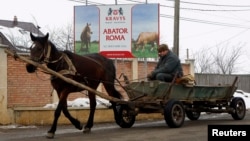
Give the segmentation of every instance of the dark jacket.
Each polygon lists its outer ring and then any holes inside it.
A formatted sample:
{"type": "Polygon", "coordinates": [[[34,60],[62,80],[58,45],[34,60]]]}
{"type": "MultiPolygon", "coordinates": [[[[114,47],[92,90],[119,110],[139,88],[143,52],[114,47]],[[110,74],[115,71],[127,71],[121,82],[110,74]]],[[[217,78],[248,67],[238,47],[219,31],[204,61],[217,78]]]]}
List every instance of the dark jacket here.
{"type": "Polygon", "coordinates": [[[156,68],[155,66],[155,70],[152,73],[152,77],[155,78],[156,74],[159,73],[165,73],[170,74],[174,76],[177,72],[177,77],[179,77],[183,76],[183,72],[182,67],[180,61],[180,60],[174,53],[169,50],[167,54],[164,56],[160,57],[159,62],[158,61],[156,68]]]}

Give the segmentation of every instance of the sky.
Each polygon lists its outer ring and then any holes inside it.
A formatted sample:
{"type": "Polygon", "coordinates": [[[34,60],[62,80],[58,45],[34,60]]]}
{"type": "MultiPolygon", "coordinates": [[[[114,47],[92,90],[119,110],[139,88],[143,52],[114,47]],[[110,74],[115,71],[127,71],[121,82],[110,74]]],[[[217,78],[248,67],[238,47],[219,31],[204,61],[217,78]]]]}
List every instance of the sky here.
{"type": "MultiPolygon", "coordinates": [[[[249,49],[250,43],[249,36],[250,38],[250,1],[248,0],[182,0],[180,6],[181,8],[180,13],[179,46],[179,55],[182,61],[187,58],[187,48],[189,51],[189,58],[192,58],[199,51],[206,48],[208,52],[215,51],[217,47],[227,47],[229,51],[234,47],[243,45],[242,54],[237,63],[238,73],[243,74],[250,74],[250,53],[249,49]]],[[[7,20],[12,20],[15,15],[19,21],[31,22],[41,27],[41,31],[45,33],[54,28],[63,27],[69,24],[72,24],[74,20],[74,6],[81,6],[86,4],[84,0],[0,0],[0,19],[7,20]]],[[[174,4],[173,0],[117,0],[117,4],[141,4],[146,2],[151,3],[160,3],[160,43],[167,43],[171,48],[173,45],[174,23],[173,15],[174,17],[174,4]]],[[[88,5],[115,4],[115,0],[107,0],[103,1],[97,0],[88,0],[88,5]]]]}

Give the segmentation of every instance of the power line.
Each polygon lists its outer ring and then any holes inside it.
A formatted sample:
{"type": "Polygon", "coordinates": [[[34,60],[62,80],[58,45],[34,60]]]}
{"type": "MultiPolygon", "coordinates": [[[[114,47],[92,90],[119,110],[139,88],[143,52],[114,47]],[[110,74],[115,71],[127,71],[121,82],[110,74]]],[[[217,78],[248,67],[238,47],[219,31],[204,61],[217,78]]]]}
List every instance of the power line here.
{"type": "MultiPolygon", "coordinates": [[[[180,17],[180,20],[188,21],[190,22],[194,22],[208,24],[212,25],[225,26],[230,27],[241,28],[250,29],[250,27],[248,26],[240,25],[236,24],[232,24],[217,22],[203,20],[195,19],[190,18],[180,17]]],[[[173,19],[174,17],[172,15],[160,14],[160,17],[166,18],[170,18],[173,19]]]]}
{"type": "MultiPolygon", "coordinates": [[[[184,1],[182,0],[181,3],[191,4],[196,5],[202,5],[209,6],[224,7],[249,7],[250,9],[250,5],[227,5],[213,4],[202,3],[190,2],[184,1]]],[[[174,2],[174,0],[164,0],[166,1],[170,1],[174,2]]]]}
{"type": "MultiPolygon", "coordinates": [[[[232,24],[217,22],[202,20],[190,18],[182,17],[180,17],[180,20],[188,21],[190,22],[194,22],[206,24],[221,26],[224,26],[238,28],[242,28],[249,29],[250,27],[242,25],[236,24],[232,24]]],[[[160,17],[166,18],[170,18],[173,19],[174,17],[170,15],[162,14],[160,14],[160,17]]],[[[106,4],[94,2],[90,1],[88,1],[88,3],[93,4],[101,5],[105,5],[106,4]]],[[[83,3],[87,3],[83,0],[68,0],[71,1],[83,3]]],[[[162,7],[174,8],[175,7],[160,4],[161,8],[162,7]]],[[[200,9],[184,8],[186,10],[198,10],[200,9]]],[[[126,1],[137,2],[142,3],[144,2],[140,2],[135,0],[128,0],[126,1]]],[[[205,11],[207,10],[201,9],[199,10],[204,11],[205,11]]],[[[173,0],[169,0],[167,1],[171,1],[173,0]]]]}
{"type": "MultiPolygon", "coordinates": [[[[250,9],[230,9],[225,10],[217,9],[206,9],[192,8],[180,7],[181,10],[190,10],[205,11],[215,11],[224,12],[235,11],[233,12],[240,11],[250,11],[250,9]]],[[[218,6],[236,7],[248,7],[250,8],[250,6],[238,5],[223,5],[209,4],[199,3],[187,2],[181,1],[181,3],[194,4],[199,5],[203,5],[218,6]]],[[[104,5],[106,4],[91,1],[87,1],[87,4],[100,5],[104,5]]],[[[145,2],[143,2],[135,0],[125,0],[127,1],[137,3],[145,4],[145,2]]],[[[86,1],[82,0],[68,0],[71,1],[82,3],[85,3],[86,5],[86,1]]],[[[173,6],[169,6],[160,4],[160,6],[164,7],[173,8],[174,8],[173,6]]],[[[175,1],[173,0],[166,0],[169,1],[175,1]]]]}
{"type": "Polygon", "coordinates": [[[210,6],[223,7],[249,7],[250,9],[250,5],[226,5],[212,4],[201,3],[189,2],[181,1],[181,3],[191,4],[200,5],[210,6]]]}
{"type": "MultiPolygon", "coordinates": [[[[239,12],[246,11],[250,11],[250,9],[222,9],[224,10],[218,9],[207,9],[193,8],[180,7],[180,10],[186,10],[201,11],[207,11],[211,12],[209,11],[220,12],[231,12],[229,11],[234,12],[239,12]]],[[[160,4],[161,7],[174,8],[173,6],[169,6],[160,4]]]]}

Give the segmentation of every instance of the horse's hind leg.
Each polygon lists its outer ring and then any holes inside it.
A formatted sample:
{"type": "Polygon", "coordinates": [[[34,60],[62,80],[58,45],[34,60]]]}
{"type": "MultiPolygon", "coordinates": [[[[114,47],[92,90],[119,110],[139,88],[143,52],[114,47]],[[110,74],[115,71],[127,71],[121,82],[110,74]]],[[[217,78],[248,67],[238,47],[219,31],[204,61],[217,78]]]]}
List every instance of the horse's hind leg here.
{"type": "MultiPolygon", "coordinates": [[[[108,84],[109,83],[104,83],[104,86],[106,90],[109,95],[119,99],[121,98],[121,94],[115,89],[114,85],[108,84]]],[[[119,119],[118,112],[116,107],[116,103],[111,101],[112,107],[114,113],[114,117],[117,122],[119,119]]]]}

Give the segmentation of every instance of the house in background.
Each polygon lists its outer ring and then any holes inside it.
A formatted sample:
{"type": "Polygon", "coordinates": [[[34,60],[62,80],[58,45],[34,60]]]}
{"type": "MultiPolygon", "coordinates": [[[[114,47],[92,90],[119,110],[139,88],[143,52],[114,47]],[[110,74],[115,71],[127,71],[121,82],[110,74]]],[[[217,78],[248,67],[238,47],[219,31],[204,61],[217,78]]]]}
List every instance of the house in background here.
{"type": "Polygon", "coordinates": [[[6,45],[11,49],[16,51],[17,52],[22,53],[29,52],[28,48],[29,48],[31,44],[30,37],[30,32],[31,32],[36,35],[43,35],[43,33],[39,30],[40,28],[39,26],[35,26],[33,23],[27,22],[22,22],[17,20],[19,19],[15,16],[14,15],[13,21],[8,20],[4,20],[0,19],[0,44],[6,45]]]}

